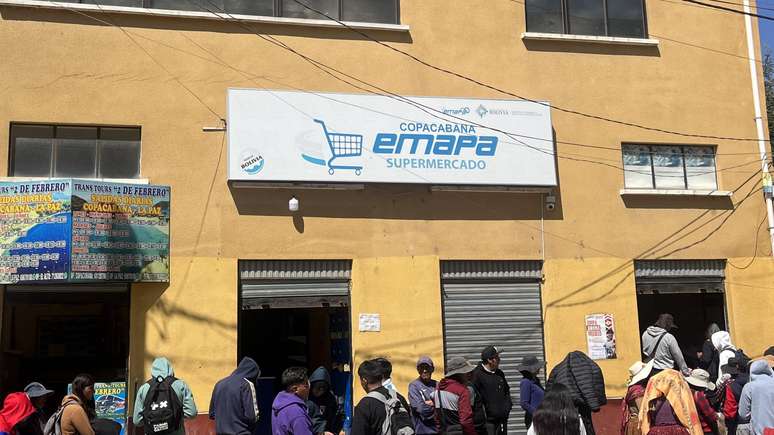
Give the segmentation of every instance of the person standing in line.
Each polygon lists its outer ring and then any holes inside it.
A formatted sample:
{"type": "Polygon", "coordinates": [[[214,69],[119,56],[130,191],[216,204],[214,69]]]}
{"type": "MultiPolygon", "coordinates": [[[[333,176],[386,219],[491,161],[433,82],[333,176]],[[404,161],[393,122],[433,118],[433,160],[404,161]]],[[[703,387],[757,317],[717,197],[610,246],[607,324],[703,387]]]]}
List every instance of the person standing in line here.
{"type": "Polygon", "coordinates": [[[301,367],[292,367],[285,370],[282,374],[282,383],[284,390],[278,393],[273,402],[271,419],[272,435],[313,435],[312,421],[308,413],[306,403],[310,393],[310,384],[306,369],[301,367]]]}
{"type": "Polygon", "coordinates": [[[61,406],[64,408],[61,415],[61,425],[62,435],[96,435],[90,423],[97,416],[94,407],[94,381],[93,377],[87,374],[80,374],[72,381],[72,394],[65,396],[61,406]]]}
{"type": "Polygon", "coordinates": [[[141,385],[138,390],[136,395],[132,420],[133,424],[137,427],[141,427],[146,423],[145,414],[150,411],[151,404],[146,405],[146,399],[153,396],[157,388],[161,387],[161,383],[168,382],[178,401],[181,411],[180,415],[175,416],[176,421],[172,422],[176,430],[171,435],[185,435],[184,419],[191,419],[197,416],[197,408],[190,388],[183,380],[175,378],[174,370],[169,360],[164,357],[158,357],[153,362],[151,366],[151,376],[150,380],[141,385]]]}
{"type": "Polygon", "coordinates": [[[718,421],[718,416],[716,411],[710,404],[704,392],[713,390],[717,387],[711,380],[708,371],[701,369],[694,369],[689,377],[686,378],[687,383],[690,385],[695,404],[702,429],[705,434],[719,434],[718,421]]]}
{"type": "Polygon", "coordinates": [[[316,414],[320,421],[316,422],[310,408],[310,413],[313,417],[313,425],[315,428],[315,433],[325,432],[338,433],[341,428],[341,425],[338,420],[338,402],[335,396],[331,390],[331,378],[329,372],[322,366],[316,369],[309,378],[311,387],[307,402],[307,406],[311,403],[317,411],[316,414]]]}
{"type": "Polygon", "coordinates": [[[469,375],[476,368],[463,357],[454,357],[449,360],[445,376],[439,383],[435,405],[436,409],[435,419],[441,435],[477,435],[474,418],[470,391],[467,387],[469,375]]]}
{"type": "Polygon", "coordinates": [[[725,369],[731,376],[731,381],[727,384],[722,405],[722,410],[728,430],[728,435],[749,435],[751,432],[749,419],[743,419],[739,417],[738,411],[738,407],[743,388],[749,381],[749,359],[735,357],[730,359],[728,364],[725,369]]]}
{"type": "Polygon", "coordinates": [[[487,420],[487,432],[491,435],[507,435],[507,422],[513,406],[509,385],[503,372],[499,369],[502,350],[490,345],[483,349],[481,353],[481,362],[473,372],[473,382],[482,399],[487,420]]]}
{"type": "Polygon", "coordinates": [[[627,392],[622,402],[621,415],[621,435],[641,435],[639,416],[642,403],[642,398],[645,392],[645,387],[653,365],[637,361],[629,369],[630,379],[628,383],[628,387],[627,392]]]}
{"type": "Polygon", "coordinates": [[[593,423],[592,413],[598,412],[607,402],[604,377],[601,369],[597,363],[581,351],[573,351],[568,354],[565,359],[552,369],[547,382],[547,390],[551,389],[554,384],[562,384],[569,389],[575,405],[582,419],[587,434],[594,435],[595,431],[593,423]]]}
{"type": "Polygon", "coordinates": [[[409,412],[410,408],[404,397],[398,393],[383,386],[383,373],[382,363],[374,360],[367,360],[358,367],[358,375],[361,387],[366,391],[367,395],[355,407],[352,420],[351,435],[385,435],[383,431],[387,417],[385,401],[396,401],[400,404],[395,411],[396,416],[393,421],[387,422],[390,426],[394,423],[400,426],[393,429],[396,433],[404,428],[413,428],[409,412]]]}
{"type": "Polygon", "coordinates": [[[521,364],[517,368],[523,377],[520,383],[520,404],[525,413],[524,421],[526,429],[531,426],[533,415],[542,401],[545,393],[542,385],[538,376],[544,364],[538,360],[538,358],[530,355],[524,357],[521,364]]]}
{"type": "Polygon", "coordinates": [[[421,356],[417,362],[417,369],[419,377],[409,384],[409,402],[412,409],[412,416],[414,424],[415,433],[418,435],[431,435],[439,433],[434,417],[435,405],[433,400],[438,383],[432,379],[434,368],[433,361],[427,356],[421,356]]]}
{"type": "Polygon", "coordinates": [[[9,393],[4,400],[2,409],[0,409],[0,435],[16,435],[19,433],[17,429],[20,424],[34,415],[35,409],[27,395],[23,392],[9,393]]]}
{"type": "Polygon", "coordinates": [[[731,341],[730,334],[726,331],[718,331],[712,335],[712,341],[714,346],[718,353],[718,364],[716,369],[715,378],[716,385],[721,383],[731,376],[724,376],[721,369],[728,364],[729,359],[736,356],[736,348],[731,341]]]}
{"type": "Polygon", "coordinates": [[[753,362],[750,368],[751,381],[743,388],[739,406],[739,416],[742,418],[750,418],[752,428],[754,435],[764,435],[764,431],[774,429],[774,373],[766,360],[758,360],[753,362]]]}
{"type": "Polygon", "coordinates": [[[568,388],[562,384],[558,383],[553,385],[547,391],[543,400],[534,415],[533,421],[528,430],[527,435],[586,435],[585,425],[574,404],[573,399],[568,388]]]}
{"type": "Polygon", "coordinates": [[[672,314],[661,314],[653,325],[647,328],[642,337],[642,353],[648,358],[653,354],[654,364],[653,376],[664,369],[678,369],[686,376],[690,376],[690,371],[687,366],[684,357],[676,339],[670,332],[678,327],[675,324],[672,314]]]}
{"type": "Polygon", "coordinates": [[[219,381],[214,387],[209,408],[209,419],[215,420],[216,434],[239,435],[252,435],[259,419],[259,411],[255,384],[260,374],[260,369],[257,363],[249,357],[244,357],[232,374],[219,381]]]}
{"type": "Polygon", "coordinates": [[[704,435],[690,387],[682,374],[672,369],[666,369],[650,377],[643,397],[640,412],[640,428],[643,435],[704,435]]]}
{"type": "Polygon", "coordinates": [[[706,330],[705,340],[703,344],[701,356],[699,360],[699,367],[707,371],[710,375],[713,382],[717,381],[717,374],[720,366],[719,363],[719,355],[717,350],[713,343],[712,338],[713,334],[721,331],[719,327],[716,323],[711,323],[706,330]]]}
{"type": "Polygon", "coordinates": [[[46,411],[46,405],[49,397],[55,392],[47,389],[40,383],[36,382],[32,382],[25,387],[24,392],[29,398],[35,409],[34,414],[30,416],[18,425],[17,430],[18,435],[42,435],[49,416],[46,411]]]}

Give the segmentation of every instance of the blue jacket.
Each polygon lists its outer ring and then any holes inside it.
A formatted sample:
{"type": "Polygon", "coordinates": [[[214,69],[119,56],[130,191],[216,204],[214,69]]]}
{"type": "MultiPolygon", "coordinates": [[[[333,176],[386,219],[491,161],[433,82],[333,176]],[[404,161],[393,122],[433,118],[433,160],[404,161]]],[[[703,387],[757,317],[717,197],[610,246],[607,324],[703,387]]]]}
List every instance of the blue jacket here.
{"type": "Polygon", "coordinates": [[[531,416],[536,410],[542,401],[545,393],[539,382],[525,377],[520,381],[520,403],[523,410],[531,416]]]}
{"type": "Polygon", "coordinates": [[[409,402],[412,409],[412,417],[414,424],[415,433],[418,435],[437,434],[438,430],[436,426],[435,417],[435,406],[428,405],[424,400],[434,400],[437,384],[436,380],[431,380],[429,385],[425,385],[420,379],[416,379],[409,384],[409,402]]]}
{"type": "Polygon", "coordinates": [[[312,421],[308,413],[305,402],[295,394],[283,391],[276,396],[272,406],[272,414],[271,423],[273,435],[312,435],[312,421]]]}
{"type": "Polygon", "coordinates": [[[260,370],[256,362],[248,357],[244,357],[233,373],[220,381],[215,385],[210,403],[209,418],[215,420],[217,434],[232,435],[252,435],[258,421],[259,415],[255,386],[256,379],[260,374],[260,370]]]}

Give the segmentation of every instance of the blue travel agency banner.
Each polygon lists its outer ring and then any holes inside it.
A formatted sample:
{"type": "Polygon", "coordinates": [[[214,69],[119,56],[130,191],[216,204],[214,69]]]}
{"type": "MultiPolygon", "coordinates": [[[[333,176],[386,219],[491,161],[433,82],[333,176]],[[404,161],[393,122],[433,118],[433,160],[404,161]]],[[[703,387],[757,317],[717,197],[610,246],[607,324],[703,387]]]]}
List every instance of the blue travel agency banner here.
{"type": "Polygon", "coordinates": [[[170,186],[111,183],[72,179],[58,179],[32,182],[0,182],[0,284],[35,282],[141,281],[156,282],[169,282],[169,238],[170,186]]]}

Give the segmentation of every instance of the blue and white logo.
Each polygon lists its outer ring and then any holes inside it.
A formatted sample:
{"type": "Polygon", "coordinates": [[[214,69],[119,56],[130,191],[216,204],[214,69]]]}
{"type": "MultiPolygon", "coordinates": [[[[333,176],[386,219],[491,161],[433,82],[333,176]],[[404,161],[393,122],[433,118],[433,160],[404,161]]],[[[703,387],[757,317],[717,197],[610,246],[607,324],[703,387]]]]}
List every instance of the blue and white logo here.
{"type": "Polygon", "coordinates": [[[261,154],[254,150],[247,150],[241,155],[240,165],[241,169],[246,173],[250,175],[254,175],[259,173],[263,169],[265,161],[261,154]]]}
{"type": "Polygon", "coordinates": [[[478,107],[476,110],[477,114],[482,118],[489,112],[487,108],[481,104],[478,107]]]}
{"type": "Polygon", "coordinates": [[[358,158],[362,156],[363,136],[359,134],[330,132],[327,127],[324,121],[317,119],[313,120],[320,125],[331,152],[331,158],[327,161],[318,157],[302,153],[302,158],[309,163],[321,166],[327,166],[329,175],[333,175],[338,170],[348,170],[353,171],[358,176],[362,173],[363,167],[359,162],[353,162],[348,159],[353,158],[358,158]],[[342,159],[338,162],[337,163],[337,159],[342,159]]]}

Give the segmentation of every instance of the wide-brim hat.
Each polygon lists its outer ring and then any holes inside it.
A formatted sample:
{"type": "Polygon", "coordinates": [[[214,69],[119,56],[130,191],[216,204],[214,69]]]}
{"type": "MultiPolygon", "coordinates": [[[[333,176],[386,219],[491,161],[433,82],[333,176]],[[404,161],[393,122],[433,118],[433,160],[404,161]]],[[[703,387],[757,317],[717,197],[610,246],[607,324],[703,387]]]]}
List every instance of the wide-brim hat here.
{"type": "Polygon", "coordinates": [[[690,384],[697,387],[704,388],[711,390],[715,390],[716,386],[710,379],[710,375],[706,370],[700,369],[693,369],[690,376],[685,379],[690,384]]]}
{"type": "Polygon", "coordinates": [[[30,399],[35,398],[44,397],[54,393],[54,391],[46,389],[41,383],[36,382],[32,382],[25,387],[24,391],[30,399]]]}
{"type": "Polygon", "coordinates": [[[522,360],[521,364],[517,366],[517,371],[527,371],[533,373],[542,368],[546,364],[542,362],[536,357],[529,354],[529,356],[525,356],[522,360]]]}
{"type": "Polygon", "coordinates": [[[451,376],[459,374],[466,374],[472,372],[475,368],[475,366],[469,363],[465,358],[461,357],[453,357],[446,365],[446,371],[445,376],[451,376]]]}
{"type": "Polygon", "coordinates": [[[640,361],[635,362],[629,369],[630,376],[630,380],[628,386],[634,385],[646,379],[651,373],[654,367],[654,360],[652,360],[647,363],[644,363],[640,361]]]}

